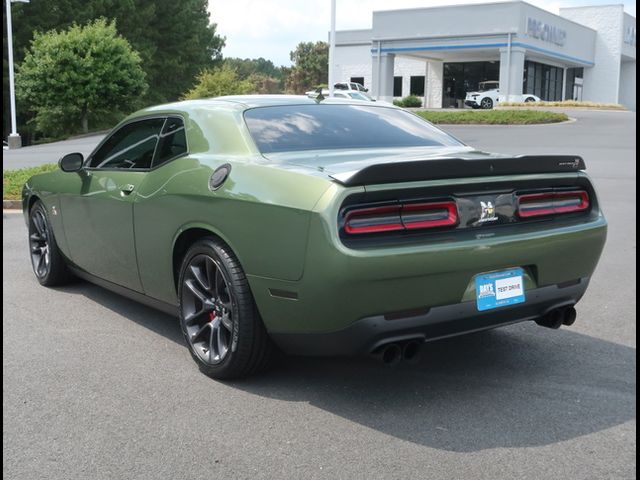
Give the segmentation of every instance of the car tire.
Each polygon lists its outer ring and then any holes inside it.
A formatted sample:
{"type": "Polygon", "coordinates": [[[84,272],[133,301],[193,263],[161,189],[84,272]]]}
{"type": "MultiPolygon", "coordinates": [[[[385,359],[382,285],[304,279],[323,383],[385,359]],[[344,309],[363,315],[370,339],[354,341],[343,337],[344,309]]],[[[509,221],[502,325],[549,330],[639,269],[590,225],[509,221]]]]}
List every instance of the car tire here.
{"type": "Polygon", "coordinates": [[[59,249],[48,217],[47,210],[43,203],[38,199],[33,205],[29,212],[28,227],[28,233],[31,263],[35,276],[40,284],[47,287],[60,286],[71,282],[74,278],[73,274],[68,269],[65,258],[59,249]]]}
{"type": "Polygon", "coordinates": [[[480,105],[482,109],[492,109],[494,105],[494,103],[492,99],[488,97],[486,97],[481,100],[480,105]]]}
{"type": "Polygon", "coordinates": [[[237,258],[228,246],[215,238],[206,238],[198,241],[190,247],[183,259],[180,271],[178,288],[180,325],[191,355],[203,373],[215,379],[231,379],[249,376],[265,370],[270,366],[275,354],[275,347],[268,335],[258,311],[245,274],[237,258]]]}
{"type": "Polygon", "coordinates": [[[528,97],[526,98],[525,98],[524,102],[526,103],[535,102],[535,99],[532,97],[528,97]]]}

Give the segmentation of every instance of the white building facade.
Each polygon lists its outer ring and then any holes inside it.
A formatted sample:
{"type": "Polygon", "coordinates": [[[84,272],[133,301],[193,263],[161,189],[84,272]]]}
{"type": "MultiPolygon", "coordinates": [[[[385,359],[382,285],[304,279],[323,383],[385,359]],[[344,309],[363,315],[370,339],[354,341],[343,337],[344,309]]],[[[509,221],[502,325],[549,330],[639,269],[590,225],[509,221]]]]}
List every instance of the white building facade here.
{"type": "Polygon", "coordinates": [[[410,95],[421,97],[426,108],[462,108],[466,92],[477,89],[481,81],[499,80],[501,96],[517,101],[528,92],[549,101],[569,99],[622,104],[633,111],[636,107],[636,18],[624,12],[622,4],[561,9],[559,16],[521,1],[506,2],[373,12],[372,29],[337,31],[335,56],[332,60],[337,79],[362,83],[377,98],[387,101],[410,95]]]}

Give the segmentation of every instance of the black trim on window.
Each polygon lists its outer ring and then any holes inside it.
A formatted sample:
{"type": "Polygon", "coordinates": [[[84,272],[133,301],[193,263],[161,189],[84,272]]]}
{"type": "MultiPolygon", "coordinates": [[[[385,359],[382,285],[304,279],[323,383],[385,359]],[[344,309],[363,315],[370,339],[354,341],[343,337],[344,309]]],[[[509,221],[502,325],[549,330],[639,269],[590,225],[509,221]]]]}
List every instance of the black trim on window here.
{"type": "MultiPolygon", "coordinates": [[[[152,171],[162,167],[178,159],[190,155],[189,141],[187,133],[186,135],[187,123],[184,116],[179,113],[169,113],[165,114],[151,114],[131,119],[114,127],[86,158],[83,165],[83,170],[92,171],[130,171],[139,172],[152,171]],[[133,168],[129,169],[113,168],[98,168],[88,166],[95,153],[116,133],[121,129],[133,123],[156,119],[165,119],[161,131],[164,129],[167,119],[172,117],[181,119],[185,129],[185,135],[186,151],[182,154],[176,156],[166,161],[159,165],[154,166],[156,151],[155,151],[150,168],[133,168]]],[[[156,150],[158,145],[159,141],[156,145],[156,150]]]]}

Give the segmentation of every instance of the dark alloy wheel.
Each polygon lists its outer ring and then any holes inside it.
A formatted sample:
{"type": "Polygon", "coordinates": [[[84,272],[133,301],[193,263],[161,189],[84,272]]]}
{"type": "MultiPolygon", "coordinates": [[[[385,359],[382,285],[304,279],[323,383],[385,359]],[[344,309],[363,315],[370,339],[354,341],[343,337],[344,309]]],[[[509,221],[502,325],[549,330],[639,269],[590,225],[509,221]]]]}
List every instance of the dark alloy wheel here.
{"type": "Polygon", "coordinates": [[[187,252],[182,263],[178,288],[181,328],[191,354],[203,373],[215,378],[225,379],[243,377],[265,369],[269,365],[274,349],[259,315],[245,275],[236,257],[226,245],[214,238],[205,238],[195,243],[187,252]]]}
{"type": "Polygon", "coordinates": [[[29,238],[32,266],[35,274],[38,279],[46,278],[50,270],[51,257],[50,257],[49,234],[46,219],[41,208],[36,208],[31,214],[29,227],[29,238]]]}
{"type": "Polygon", "coordinates": [[[55,236],[49,222],[46,209],[41,201],[36,201],[30,211],[28,226],[30,256],[34,273],[39,283],[45,286],[51,286],[62,285],[69,282],[73,277],[67,267],[66,262],[56,243],[55,236]]]}
{"type": "Polygon", "coordinates": [[[536,100],[532,97],[528,97],[525,99],[525,103],[528,103],[533,102],[536,100]]]}
{"type": "Polygon", "coordinates": [[[233,318],[234,302],[228,280],[224,278],[222,267],[210,256],[205,254],[200,254],[191,259],[183,279],[182,312],[186,338],[192,351],[197,354],[201,361],[209,365],[215,365],[223,361],[233,346],[234,324],[233,318]]]}
{"type": "Polygon", "coordinates": [[[492,99],[488,97],[484,97],[481,101],[481,108],[484,109],[492,109],[493,107],[493,103],[492,99]]]}

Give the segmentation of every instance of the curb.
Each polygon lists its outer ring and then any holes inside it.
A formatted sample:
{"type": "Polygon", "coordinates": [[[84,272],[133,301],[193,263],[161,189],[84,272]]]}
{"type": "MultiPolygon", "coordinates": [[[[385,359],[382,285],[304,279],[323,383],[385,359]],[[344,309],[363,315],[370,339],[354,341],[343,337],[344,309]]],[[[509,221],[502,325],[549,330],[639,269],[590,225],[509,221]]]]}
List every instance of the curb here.
{"type": "Polygon", "coordinates": [[[22,210],[22,202],[19,200],[3,200],[3,210],[22,210]]]}

